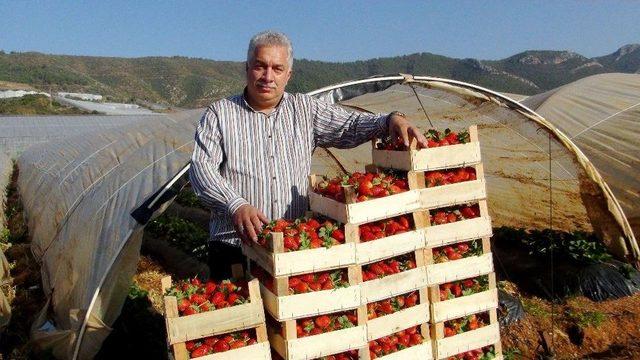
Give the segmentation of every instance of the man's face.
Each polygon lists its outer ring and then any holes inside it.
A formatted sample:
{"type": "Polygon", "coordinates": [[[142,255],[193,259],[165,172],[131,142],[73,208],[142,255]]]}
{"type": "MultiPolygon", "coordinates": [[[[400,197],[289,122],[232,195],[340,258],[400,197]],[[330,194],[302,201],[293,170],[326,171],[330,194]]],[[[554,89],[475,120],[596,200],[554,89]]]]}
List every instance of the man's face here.
{"type": "Polygon", "coordinates": [[[256,48],[254,58],[251,62],[247,64],[247,90],[250,101],[259,107],[274,107],[277,103],[285,91],[285,87],[291,76],[291,70],[288,64],[288,53],[286,47],[280,46],[261,46],[256,48]]]}

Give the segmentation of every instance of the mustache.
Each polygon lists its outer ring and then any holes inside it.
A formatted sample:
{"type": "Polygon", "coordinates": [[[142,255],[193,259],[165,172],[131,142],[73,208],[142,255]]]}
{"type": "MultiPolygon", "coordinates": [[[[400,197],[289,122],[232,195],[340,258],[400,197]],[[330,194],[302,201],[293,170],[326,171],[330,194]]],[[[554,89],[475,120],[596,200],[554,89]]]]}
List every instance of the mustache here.
{"type": "Polygon", "coordinates": [[[277,87],[278,86],[274,83],[270,83],[258,81],[256,84],[257,85],[261,87],[267,87],[271,89],[276,89],[277,87]]]}

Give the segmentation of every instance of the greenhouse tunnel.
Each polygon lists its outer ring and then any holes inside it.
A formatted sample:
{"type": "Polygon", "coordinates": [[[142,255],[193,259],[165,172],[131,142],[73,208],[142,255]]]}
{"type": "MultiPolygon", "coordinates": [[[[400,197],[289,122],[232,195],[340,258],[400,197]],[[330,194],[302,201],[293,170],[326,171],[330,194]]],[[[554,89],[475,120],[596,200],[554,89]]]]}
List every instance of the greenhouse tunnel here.
{"type": "MultiPolygon", "coordinates": [[[[18,183],[28,221],[34,256],[41,262],[43,288],[50,299],[33,328],[32,336],[37,346],[50,349],[57,358],[91,358],[97,353],[121,310],[138,260],[144,224],[162,213],[187,181],[185,173],[193,148],[194,132],[203,110],[197,109],[141,121],[121,127],[76,136],[60,141],[36,145],[25,151],[18,161],[20,172],[18,183]]],[[[427,77],[396,75],[350,82],[316,90],[309,95],[355,109],[374,112],[403,111],[422,129],[451,127],[457,129],[478,125],[487,186],[489,207],[494,226],[512,226],[593,231],[599,234],[607,248],[620,259],[635,263],[640,253],[633,233],[619,203],[596,169],[570,139],[539,115],[518,103],[492,91],[457,81],[427,77]]],[[[315,149],[312,171],[317,174],[335,175],[345,171],[361,171],[371,160],[371,143],[349,150],[315,149]]]]}

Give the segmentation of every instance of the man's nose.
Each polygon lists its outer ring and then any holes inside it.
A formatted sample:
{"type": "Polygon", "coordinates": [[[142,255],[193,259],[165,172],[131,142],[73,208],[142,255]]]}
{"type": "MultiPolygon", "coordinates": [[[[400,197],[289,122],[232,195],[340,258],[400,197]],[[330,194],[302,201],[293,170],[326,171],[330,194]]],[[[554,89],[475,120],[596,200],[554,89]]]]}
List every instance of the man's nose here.
{"type": "Polygon", "coordinates": [[[274,73],[272,68],[268,67],[267,67],[263,75],[265,81],[266,81],[270,82],[274,80],[274,73]]]}

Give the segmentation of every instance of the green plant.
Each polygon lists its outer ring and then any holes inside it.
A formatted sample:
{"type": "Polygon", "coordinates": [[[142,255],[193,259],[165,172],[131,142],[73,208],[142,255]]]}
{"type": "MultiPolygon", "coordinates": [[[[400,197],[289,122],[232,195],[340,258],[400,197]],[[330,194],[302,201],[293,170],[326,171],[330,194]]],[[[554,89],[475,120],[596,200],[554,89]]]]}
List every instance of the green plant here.
{"type": "Polygon", "coordinates": [[[599,311],[588,311],[582,312],[568,311],[568,317],[575,321],[577,325],[583,328],[591,326],[596,328],[600,326],[607,318],[605,314],[599,311]]]}
{"type": "Polygon", "coordinates": [[[526,312],[534,316],[544,317],[548,317],[552,314],[547,310],[539,303],[528,298],[523,298],[521,299],[525,312],[526,312]]]}
{"type": "Polygon", "coordinates": [[[195,223],[194,223],[176,216],[171,216],[164,214],[152,221],[147,226],[147,230],[156,236],[166,239],[169,244],[188,253],[201,260],[206,260],[207,256],[207,252],[206,245],[209,238],[209,232],[195,223]]]}
{"type": "Polygon", "coordinates": [[[140,298],[144,298],[148,297],[148,292],[145,290],[139,287],[137,283],[132,283],[130,287],[128,295],[129,298],[133,300],[140,298]]]}
{"type": "Polygon", "coordinates": [[[179,192],[176,198],[176,202],[181,205],[191,207],[195,207],[199,208],[206,209],[206,208],[200,201],[196,195],[190,187],[188,187],[179,192]]]}
{"type": "Polygon", "coordinates": [[[522,353],[521,353],[520,349],[513,347],[515,348],[508,348],[503,350],[503,356],[504,360],[514,360],[518,358],[522,353]]]}

